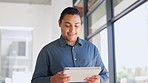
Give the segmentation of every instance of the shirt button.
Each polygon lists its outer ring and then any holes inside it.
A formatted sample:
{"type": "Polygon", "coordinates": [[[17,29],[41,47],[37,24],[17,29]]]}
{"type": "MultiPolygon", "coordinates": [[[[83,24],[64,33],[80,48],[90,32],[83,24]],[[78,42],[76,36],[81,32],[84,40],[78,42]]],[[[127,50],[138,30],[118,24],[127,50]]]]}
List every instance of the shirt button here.
{"type": "Polygon", "coordinates": [[[76,58],[73,60],[78,60],[76,58]]]}

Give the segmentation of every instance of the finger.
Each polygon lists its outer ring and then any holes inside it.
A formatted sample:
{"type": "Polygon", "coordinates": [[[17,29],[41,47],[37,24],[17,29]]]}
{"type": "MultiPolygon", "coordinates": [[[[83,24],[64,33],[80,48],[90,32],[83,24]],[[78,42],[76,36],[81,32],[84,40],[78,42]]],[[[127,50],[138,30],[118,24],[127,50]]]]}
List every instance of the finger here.
{"type": "Polygon", "coordinates": [[[69,78],[71,76],[67,76],[67,74],[60,74],[59,77],[64,78],[69,78]]]}
{"type": "Polygon", "coordinates": [[[58,74],[62,74],[62,70],[61,72],[56,73],[58,74]]]}
{"type": "Polygon", "coordinates": [[[61,76],[67,76],[67,74],[64,74],[63,71],[57,73],[61,76]]]}
{"type": "Polygon", "coordinates": [[[71,79],[68,77],[67,78],[63,78],[61,79],[63,83],[69,83],[67,82],[71,79]]]}
{"type": "Polygon", "coordinates": [[[92,77],[84,79],[87,81],[85,82],[92,83],[98,83],[99,81],[97,77],[92,77]]]}
{"type": "Polygon", "coordinates": [[[65,74],[61,74],[58,76],[62,79],[65,79],[69,80],[70,78],[70,76],[68,76],[65,74]]]}
{"type": "Polygon", "coordinates": [[[62,74],[62,72],[59,72],[56,74],[59,78],[62,74]]]}
{"type": "Polygon", "coordinates": [[[100,77],[97,75],[91,77],[92,81],[92,82],[96,83],[100,82],[100,77]]]}
{"type": "Polygon", "coordinates": [[[88,77],[84,79],[85,81],[90,82],[91,80],[92,79],[88,77]]]}
{"type": "Polygon", "coordinates": [[[70,81],[70,76],[67,77],[68,81],[70,81]]]}
{"type": "Polygon", "coordinates": [[[91,77],[95,78],[99,78],[99,75],[94,75],[91,77]]]}
{"type": "Polygon", "coordinates": [[[88,81],[88,83],[91,83],[91,81],[88,81]]]}

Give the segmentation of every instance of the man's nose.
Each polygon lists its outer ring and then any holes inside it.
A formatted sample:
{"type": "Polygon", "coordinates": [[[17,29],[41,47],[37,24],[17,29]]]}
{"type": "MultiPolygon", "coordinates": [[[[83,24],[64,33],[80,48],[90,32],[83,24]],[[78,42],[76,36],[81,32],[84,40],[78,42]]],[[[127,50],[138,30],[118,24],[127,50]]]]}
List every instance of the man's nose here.
{"type": "Polygon", "coordinates": [[[75,26],[71,26],[70,29],[71,33],[72,32],[75,30],[75,26]]]}

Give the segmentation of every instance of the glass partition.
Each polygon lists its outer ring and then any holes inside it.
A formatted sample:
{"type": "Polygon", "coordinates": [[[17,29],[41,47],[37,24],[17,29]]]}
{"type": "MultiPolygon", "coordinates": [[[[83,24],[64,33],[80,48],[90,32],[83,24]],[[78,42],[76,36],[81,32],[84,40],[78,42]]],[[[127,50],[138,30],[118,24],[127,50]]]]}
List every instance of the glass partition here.
{"type": "Polygon", "coordinates": [[[93,33],[95,31],[99,28],[103,26],[105,23],[106,25],[106,8],[105,4],[106,6],[105,0],[92,14],[88,17],[89,27],[89,34],[93,33]]]}
{"type": "Polygon", "coordinates": [[[133,4],[137,1],[139,0],[113,0],[114,10],[114,14],[115,16],[119,14],[120,13],[133,4]]]}
{"type": "Polygon", "coordinates": [[[107,37],[107,29],[104,29],[102,32],[96,35],[89,40],[90,41],[94,44],[95,44],[99,51],[101,55],[101,57],[108,71],[108,45],[107,40],[108,42],[107,37]]]}
{"type": "Polygon", "coordinates": [[[18,78],[22,78],[26,79],[23,83],[25,82],[30,83],[31,78],[32,62],[32,28],[24,27],[6,27],[0,27],[0,83],[19,83],[18,78]],[[26,76],[28,77],[25,77],[26,76]]]}
{"type": "Polygon", "coordinates": [[[147,61],[148,55],[148,2],[146,2],[146,3],[142,5],[116,22],[115,23],[115,38],[116,62],[116,67],[117,83],[148,83],[148,65],[147,61]]]}

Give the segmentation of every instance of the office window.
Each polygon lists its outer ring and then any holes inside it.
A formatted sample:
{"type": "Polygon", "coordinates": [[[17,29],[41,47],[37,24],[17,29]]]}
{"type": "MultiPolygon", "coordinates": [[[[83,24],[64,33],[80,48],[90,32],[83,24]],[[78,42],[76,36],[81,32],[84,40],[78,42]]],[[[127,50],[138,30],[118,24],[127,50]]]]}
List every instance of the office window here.
{"type": "Polygon", "coordinates": [[[88,41],[90,41],[94,44],[95,44],[99,51],[101,55],[101,57],[103,61],[105,66],[106,66],[106,67],[108,71],[108,48],[107,44],[108,46],[107,41],[108,41],[107,38],[107,29],[105,29],[98,34],[93,37],[88,41]]]}
{"type": "Polygon", "coordinates": [[[18,44],[18,50],[19,48],[18,55],[19,56],[25,56],[26,54],[26,42],[22,41],[21,40],[18,44]]]}
{"type": "Polygon", "coordinates": [[[91,11],[97,4],[98,3],[102,1],[103,0],[88,0],[87,7],[88,5],[88,11],[91,11]]]}
{"type": "Polygon", "coordinates": [[[142,5],[125,16],[116,22],[115,23],[115,41],[116,59],[116,67],[117,83],[148,83],[148,62],[147,64],[148,58],[148,2],[147,2],[142,5]]]}
{"type": "Polygon", "coordinates": [[[30,27],[8,27],[0,26],[0,83],[7,83],[8,79],[12,81],[14,80],[14,72],[18,73],[23,72],[27,74],[29,74],[26,72],[31,72],[32,66],[32,28],[30,27]]]}
{"type": "Polygon", "coordinates": [[[105,0],[92,14],[88,17],[89,27],[89,33],[91,34],[92,33],[105,24],[106,24],[106,5],[105,0]]]}
{"type": "Polygon", "coordinates": [[[2,41],[3,45],[1,46],[7,46],[5,44],[9,45],[8,50],[7,54],[9,54],[6,56],[26,56],[26,41],[23,41],[13,40],[7,39],[9,40],[4,40],[2,41]],[[4,41],[7,42],[9,42],[9,44],[8,43],[4,43],[4,41]]]}
{"type": "Polygon", "coordinates": [[[139,0],[113,0],[114,10],[114,14],[115,16],[122,12],[123,11],[131,5],[137,1],[139,0]]]}

